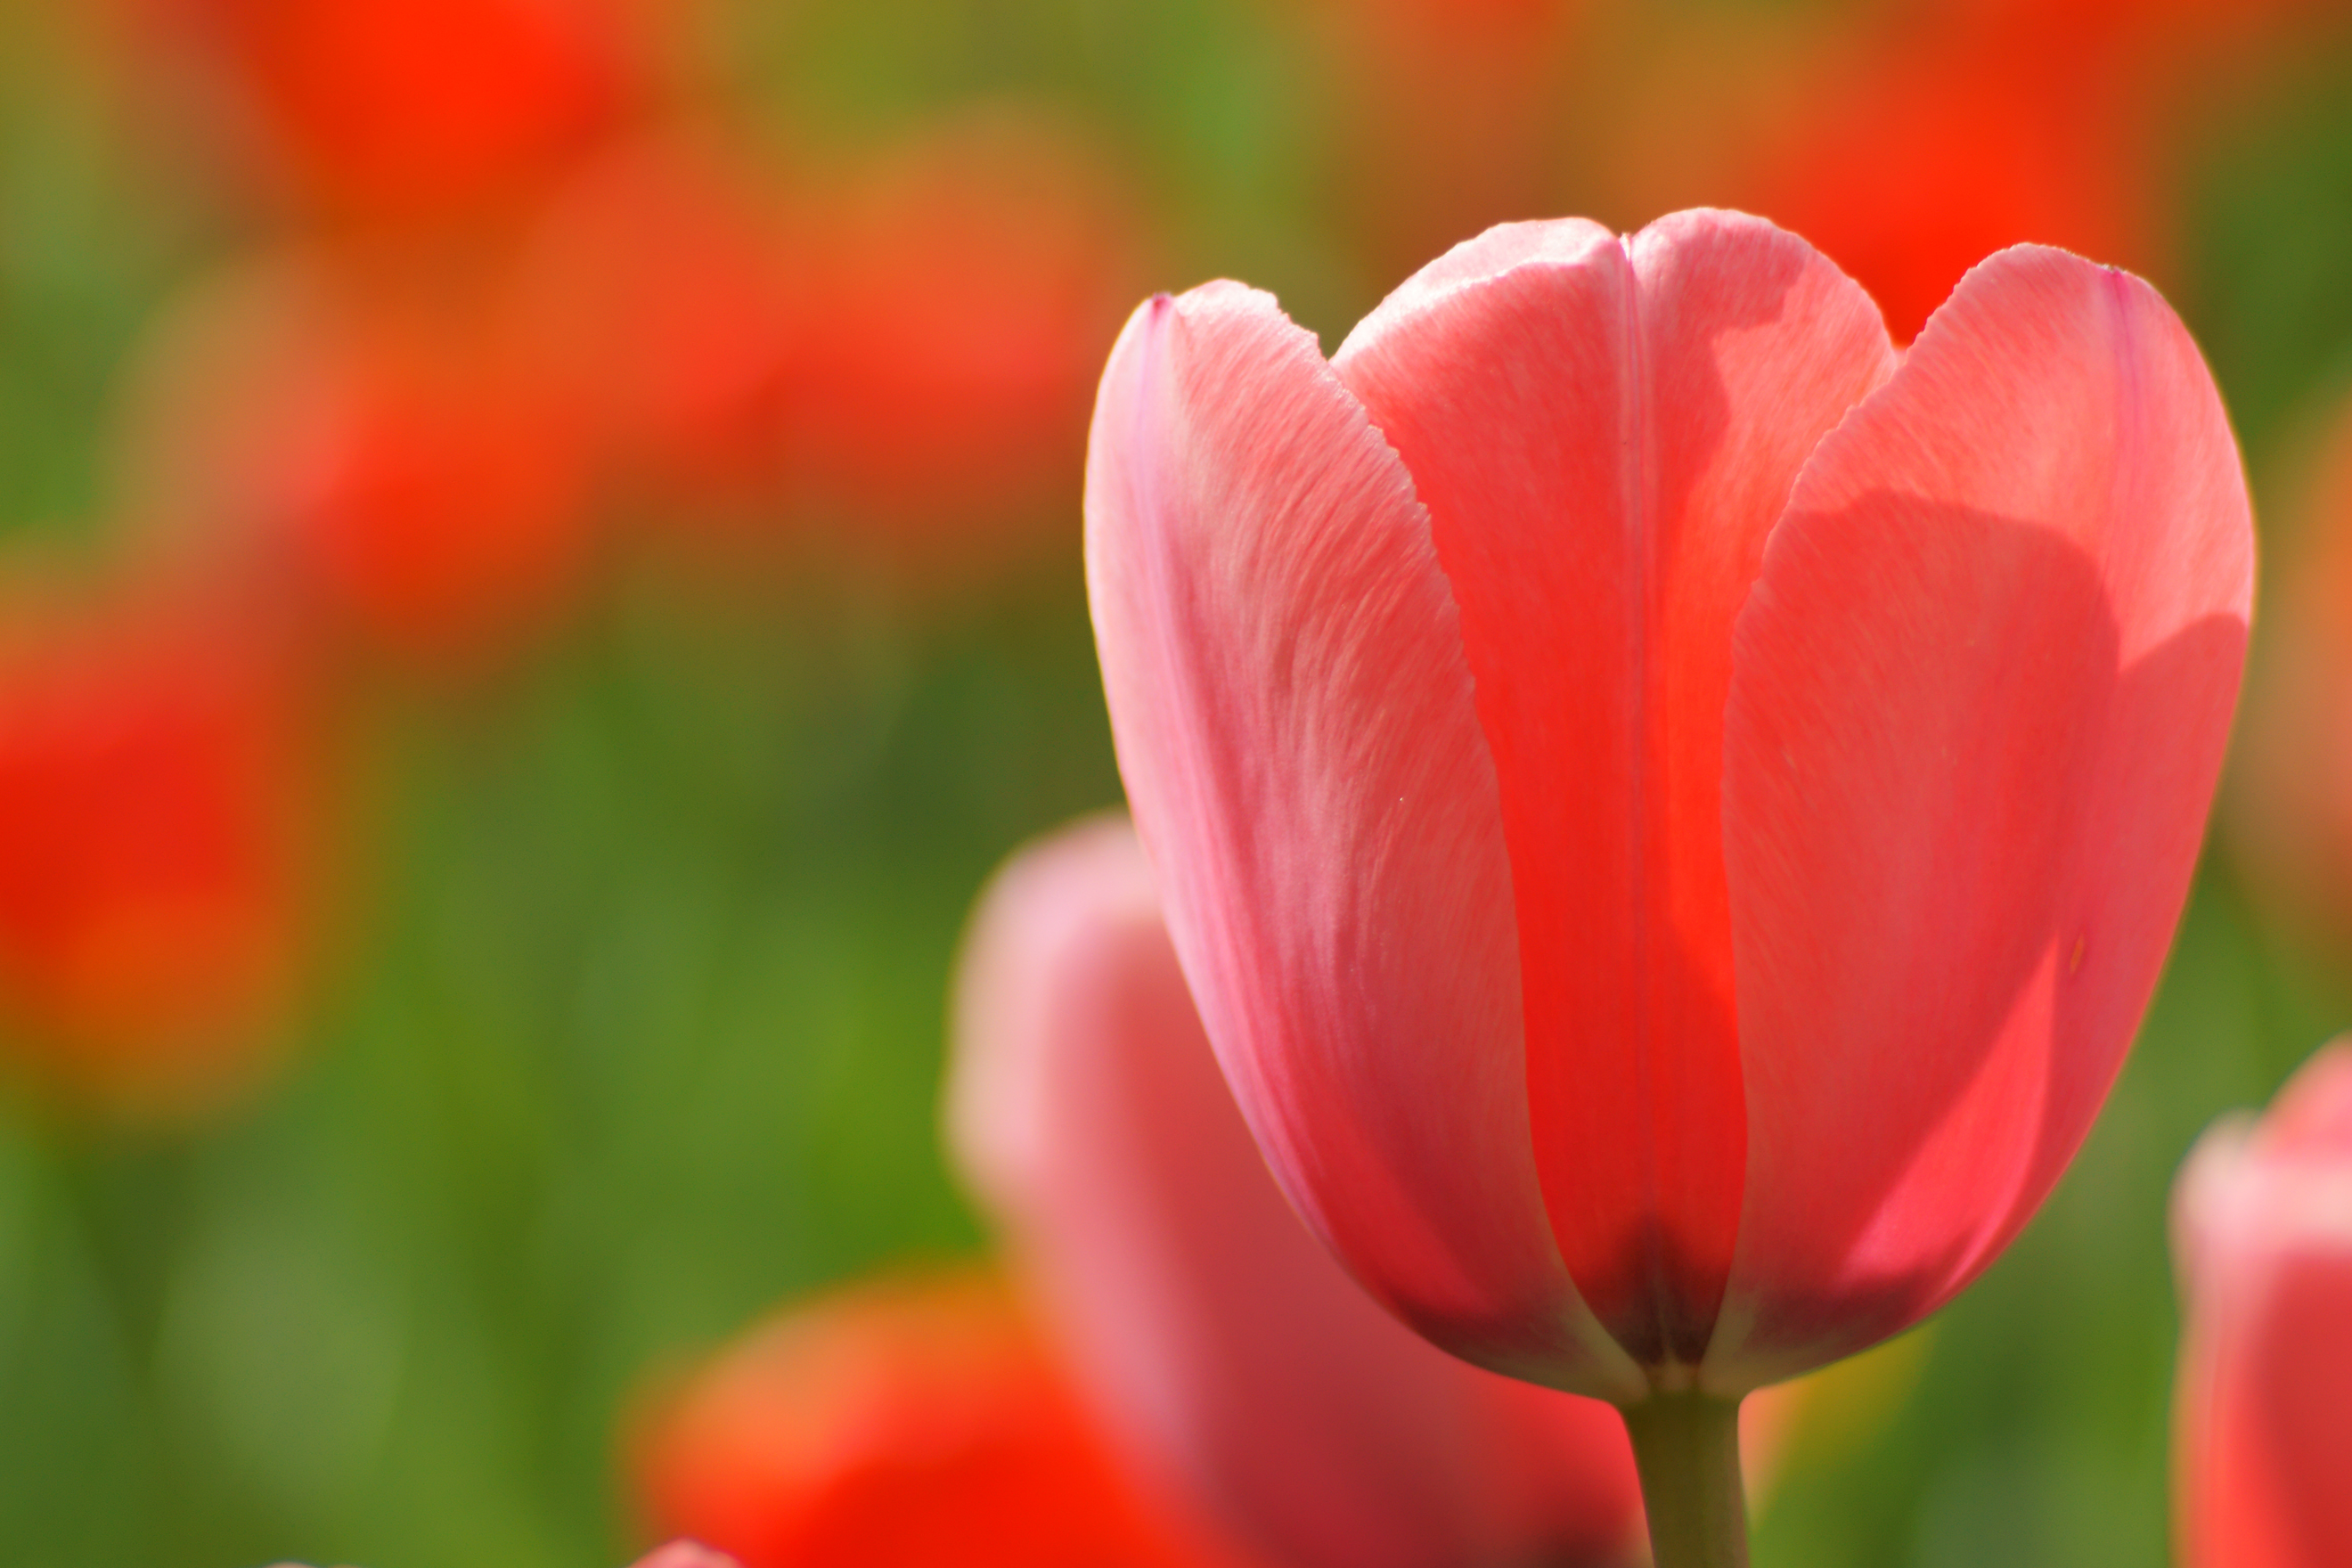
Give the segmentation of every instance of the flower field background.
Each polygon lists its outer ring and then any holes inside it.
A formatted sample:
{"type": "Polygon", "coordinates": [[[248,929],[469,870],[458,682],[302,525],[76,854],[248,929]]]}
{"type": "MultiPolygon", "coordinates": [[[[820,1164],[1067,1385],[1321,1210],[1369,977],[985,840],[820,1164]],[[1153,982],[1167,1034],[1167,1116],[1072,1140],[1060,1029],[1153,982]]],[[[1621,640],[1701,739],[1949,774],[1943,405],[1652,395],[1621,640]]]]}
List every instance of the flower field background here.
{"type": "Polygon", "coordinates": [[[972,898],[1016,845],[1119,796],[1077,554],[1087,407],[1121,318],[1146,293],[1229,275],[1267,287],[1329,346],[1417,264],[1497,219],[1578,212],[1622,229],[1696,203],[1747,207],[1803,232],[1871,289],[1905,341],[1970,262],[2014,240],[2053,242],[2149,276],[2203,344],[2245,450],[2264,554],[2252,667],[2221,805],[2164,982],[2109,1106],[2045,1210],[1983,1280],[1927,1328],[1801,1408],[1755,1538],[1761,1563],[2157,1565],[2169,1560],[2168,1424],[2179,1324],[2166,1214],[2175,1168],[2216,1114],[2263,1102],[2352,1012],[2352,9],[2333,4],[1980,0],[713,0],[702,5],[515,0],[0,0],[0,1542],[26,1568],[216,1568],[276,1561],[529,1568],[616,1563],[650,1543],[632,1448],[661,1390],[762,1313],[843,1280],[981,1256],[990,1242],[940,1154],[939,1096],[950,976],[972,898]]]}

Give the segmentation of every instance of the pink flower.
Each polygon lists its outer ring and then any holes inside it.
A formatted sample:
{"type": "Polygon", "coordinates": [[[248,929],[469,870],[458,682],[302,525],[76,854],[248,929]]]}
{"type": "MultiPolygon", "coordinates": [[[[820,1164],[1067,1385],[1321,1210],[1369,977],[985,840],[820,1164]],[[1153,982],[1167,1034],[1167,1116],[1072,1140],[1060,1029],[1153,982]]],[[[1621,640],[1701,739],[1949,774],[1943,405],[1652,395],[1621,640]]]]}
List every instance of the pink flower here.
{"type": "Polygon", "coordinates": [[[1694,211],[1622,239],[1581,220],[1501,226],[1454,250],[1398,289],[1328,361],[1267,296],[1222,282],[1140,308],[1111,356],[1096,412],[1087,489],[1088,578],[1118,759],[1186,976],[1242,1109],[1285,1190],[1360,1282],[1437,1343],[1493,1368],[1625,1402],[1681,1386],[1729,1396],[1850,1353],[1932,1312],[2000,1252],[2066,1165],[2118,1068],[2183,901],[2237,689],[2251,601],[2252,533],[2238,454],[2207,371],[2176,317],[2144,283],[2057,251],[2019,247],[1976,268],[1899,359],[1869,298],[1801,239],[1741,215],[1694,211]]]}
{"type": "Polygon", "coordinates": [[[1297,1568],[1445,1568],[1466,1563],[1628,1562],[1641,1522],[1637,1481],[1621,1423],[1608,1406],[1495,1376],[1439,1353],[1379,1309],[1316,1244],[1269,1179],[1213,1061],[1171,948],[1140,850],[1125,821],[1106,817],[1075,826],[1014,858],[980,902],[961,966],[948,1119],[958,1162],[1007,1236],[1101,1415],[1150,1468],[1206,1500],[1273,1563],[1297,1568]]]}
{"type": "Polygon", "coordinates": [[[637,1562],[633,1568],[740,1568],[733,1558],[690,1540],[680,1539],[657,1549],[637,1562]]]}
{"type": "Polygon", "coordinates": [[[2185,1168],[2176,1194],[2176,1246],[2187,1308],[2177,1406],[2178,1489],[2183,1562],[2187,1568],[2320,1568],[2352,1561],[2352,1489],[2347,1489],[2346,1456],[2352,1453],[2352,1040],[2340,1040],[2321,1052],[2293,1079],[2259,1124],[2233,1117],[2207,1132],[2185,1168]]]}

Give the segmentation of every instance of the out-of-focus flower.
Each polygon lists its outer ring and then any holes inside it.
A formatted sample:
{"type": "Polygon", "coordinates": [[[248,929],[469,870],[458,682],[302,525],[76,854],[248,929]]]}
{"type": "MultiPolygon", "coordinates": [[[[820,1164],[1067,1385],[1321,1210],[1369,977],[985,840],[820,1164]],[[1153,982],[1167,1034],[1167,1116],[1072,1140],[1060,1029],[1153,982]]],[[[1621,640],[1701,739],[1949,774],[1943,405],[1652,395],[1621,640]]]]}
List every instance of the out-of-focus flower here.
{"type": "Polygon", "coordinates": [[[2352,402],[2347,402],[2322,439],[2290,531],[2276,556],[2284,564],[2254,668],[2223,814],[2231,848],[2267,911],[2326,946],[2352,950],[2352,402]]]}
{"type": "MultiPolygon", "coordinates": [[[[733,1559],[723,1553],[689,1540],[678,1540],[657,1548],[636,1561],[631,1568],[740,1568],[733,1559]]],[[[300,1564],[280,1563],[274,1568],[303,1568],[300,1564]]]]}
{"type": "Polygon", "coordinates": [[[783,508],[790,433],[802,395],[801,335],[809,310],[810,234],[793,231],[780,178],[761,179],[748,158],[713,133],[673,133],[627,142],[590,165],[555,195],[529,247],[520,289],[542,354],[589,400],[592,428],[638,508],[665,515],[684,510],[773,516],[783,508]]]}
{"type": "Polygon", "coordinates": [[[1445,1356],[1380,1310],[1304,1228],[1270,1178],[1221,1076],[1179,969],[1139,847],[1123,818],[1079,825],[1015,857],[981,900],[962,961],[948,1111],[951,1144],[971,1183],[1001,1221],[1104,1417],[1146,1461],[1203,1497],[1274,1562],[1297,1568],[1447,1568],[1465,1563],[1630,1562],[1640,1532],[1640,1491],[1622,1425],[1610,1406],[1508,1380],[1445,1356]]]}
{"type": "Polygon", "coordinates": [[[2054,245],[2145,271],[2162,271],[2175,239],[2177,173],[2165,165],[2179,124],[2223,72],[2222,62],[2278,47],[2297,15],[2327,8],[2298,0],[2235,5],[2215,0],[1928,0],[1862,8],[1764,96],[1772,107],[1723,152],[1717,191],[1807,236],[1876,298],[1897,341],[1908,341],[1970,266],[1993,251],[2021,241],[2054,245]]]}
{"type": "Polygon", "coordinates": [[[1010,524],[1060,516],[1082,469],[1087,402],[1137,277],[1136,229],[1113,185],[1074,139],[1040,121],[997,112],[941,124],[863,171],[811,217],[820,239],[791,445],[798,489],[809,506],[916,559],[968,558],[975,546],[995,547],[1010,524]]]}
{"type": "Polygon", "coordinates": [[[951,1278],[852,1287],[774,1320],[730,1347],[660,1403],[635,1436],[632,1461],[637,1494],[656,1530],[686,1534],[732,1554],[746,1568],[927,1568],[950,1563],[975,1568],[1244,1568],[1237,1557],[1164,1509],[1132,1482],[1003,1289],[975,1278],[951,1278]]]}
{"type": "Polygon", "coordinates": [[[727,1554],[690,1540],[679,1540],[656,1549],[637,1562],[633,1568],[740,1568],[734,1559],[727,1554]]]}
{"type": "Polygon", "coordinates": [[[214,606],[131,601],[100,606],[35,597],[19,586],[0,616],[0,1002],[7,1049],[70,1090],[137,1113],[201,1108],[244,1088],[278,1057],[313,940],[320,778],[297,697],[277,660],[214,606]]]}
{"type": "Polygon", "coordinates": [[[2347,1456],[2352,1456],[2352,1041],[2339,1041],[2319,1053],[2289,1082],[2263,1120],[2228,1119],[2205,1135],[2185,1168],[2176,1194],[2176,1242],[2186,1317],[2177,1393],[2176,1459],[2181,1557],[2186,1568],[2331,1568],[2352,1560],[2352,1487],[2347,1487],[2347,1456]]]}
{"type": "Polygon", "coordinates": [[[1924,37],[1908,31],[1850,39],[1811,68],[1785,121],[1760,133],[1752,185],[1742,188],[1742,202],[1803,233],[1874,295],[1896,341],[1909,341],[1971,265],[2020,241],[2050,244],[2146,269],[2161,245],[2152,149],[2117,63],[2088,49],[2063,50],[2048,33],[1990,31],[1924,37]]]}
{"type": "Polygon", "coordinates": [[[499,289],[450,291],[299,257],[262,263],[194,294],[157,334],[131,397],[123,462],[131,492],[125,508],[171,547],[229,561],[304,610],[325,631],[422,668],[467,668],[505,652],[540,629],[569,600],[588,547],[589,466],[571,392],[515,342],[509,295],[499,289]]]}
{"type": "Polygon", "coordinates": [[[1625,239],[1580,221],[1503,226],[1433,262],[1361,322],[1329,363],[1266,296],[1223,282],[1138,310],[1106,371],[1087,479],[1087,578],[1121,771],[1193,996],[1261,1148],[1293,1201],[1360,1281],[1434,1341],[1486,1365],[1643,1407],[1680,1389],[1722,1400],[1849,1354],[1933,1312],[2001,1251],[2063,1170],[2119,1067],[2184,900],[2236,693],[2252,593],[2252,527],[2236,447],[2196,345],[2146,284],[2057,252],[2021,247],[1976,268],[1898,363],[1870,300],[1801,239],[1752,218],[1681,214],[1625,239]]]}
{"type": "Polygon", "coordinates": [[[403,220],[462,213],[515,191],[606,128],[644,83],[646,15],[625,0],[135,0],[157,41],[186,51],[219,89],[215,101],[237,117],[307,195],[341,212],[403,220]]]}

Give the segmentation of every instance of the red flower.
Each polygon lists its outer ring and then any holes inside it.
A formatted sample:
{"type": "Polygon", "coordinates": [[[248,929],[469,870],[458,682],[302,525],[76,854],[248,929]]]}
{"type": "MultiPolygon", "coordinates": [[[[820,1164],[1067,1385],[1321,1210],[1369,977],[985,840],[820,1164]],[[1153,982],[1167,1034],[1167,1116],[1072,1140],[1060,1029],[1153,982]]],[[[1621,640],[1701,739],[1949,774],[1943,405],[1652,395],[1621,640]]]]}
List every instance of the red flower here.
{"type": "Polygon", "coordinates": [[[69,1086],[129,1107],[163,1109],[216,1099],[249,1080],[280,1047],[308,941],[315,789],[290,691],[263,651],[205,610],[142,604],[79,616],[56,605],[22,605],[0,647],[0,990],[11,1047],[69,1086]]]}
{"type": "Polygon", "coordinates": [[[1082,461],[1087,401],[1125,300],[1132,298],[1135,239],[1120,204],[1076,144],[1042,125],[998,119],[947,124],[859,175],[824,216],[792,443],[803,494],[816,510],[931,554],[945,543],[982,542],[1035,514],[1053,515],[1053,497],[1075,486],[1082,461]]]}
{"type": "Polygon", "coordinates": [[[567,603],[588,544],[589,466],[569,394],[518,347],[503,295],[447,297],[402,280],[295,259],[257,268],[195,298],[161,335],[147,371],[127,462],[142,491],[133,506],[206,552],[244,554],[329,628],[417,667],[446,668],[478,664],[528,638],[567,603]]]}
{"type": "Polygon", "coordinates": [[[1867,296],[1801,240],[1755,219],[1690,212],[1623,239],[1580,221],[1498,227],[1429,266],[1361,322],[1331,362],[1262,294],[1219,283],[1139,310],[1105,373],[1087,481],[1088,579],[1119,763],[1194,997],[1241,1104],[1286,1191],[1360,1281],[1437,1342],[1490,1366],[1632,1404],[1679,1388],[1727,1398],[1852,1352],[1932,1312],[1999,1254],[2054,1183],[2102,1102],[2153,984],[2188,885],[2236,692],[2250,607],[2252,536],[2236,447],[2195,345],[2144,283],[2056,252],[2021,247],[1972,271],[1899,361],[1867,296]]]}
{"type": "Polygon", "coordinates": [[[2111,53],[2037,23],[2029,28],[1872,38],[1835,58],[1787,121],[1764,132],[1765,159],[1743,201],[1807,236],[1872,293],[1897,341],[1909,341],[1976,261],[2007,246],[2030,241],[2148,267],[2163,238],[2141,85],[2111,53]]]}
{"type": "Polygon", "coordinates": [[[2180,1265],[2186,1315],[2177,1404],[2178,1503],[2185,1568],[2324,1568],[2352,1561],[2352,1489],[2346,1488],[2346,1456],[2352,1453],[2352,1041],[2339,1041],[2321,1052],[2291,1080],[2259,1124],[2231,1118],[2208,1132],[2184,1170],[2176,1196],[2176,1253],[2180,1265]]]}
{"type": "Polygon", "coordinates": [[[1008,1300],[993,1286],[970,1279],[867,1285],[839,1292],[760,1328],[713,1360],[657,1409],[634,1447],[636,1482],[646,1510],[662,1533],[682,1533],[733,1554],[745,1568],[929,1568],[950,1563],[972,1568],[1244,1568],[1239,1563],[1158,1509],[1124,1474],[1008,1300]]]}
{"type": "Polygon", "coordinates": [[[959,981],[949,1115],[951,1142],[975,1189],[999,1218],[1106,1421],[1161,1473],[1188,1485],[1276,1562],[1296,1568],[1452,1568],[1465,1563],[1629,1563],[1641,1528],[1639,1491],[1622,1426],[1607,1405],[1498,1377],[1441,1354],[1379,1309],[1314,1240],[1267,1175],[1201,1029],[1132,830],[1106,818],[1074,827],[1019,855],[999,875],[975,912],[959,981]]]}
{"type": "Polygon", "coordinates": [[[809,236],[793,231],[779,191],[763,184],[746,158],[710,137],[677,133],[624,143],[555,193],[529,245],[520,289],[541,352],[588,404],[593,430],[638,506],[666,517],[682,508],[772,519],[786,495],[790,432],[801,398],[810,294],[809,236]]]}
{"type": "Polygon", "coordinates": [[[618,0],[145,0],[166,13],[217,71],[229,94],[311,194],[341,209],[401,219],[452,214],[511,192],[610,124],[644,71],[641,43],[618,0]]]}

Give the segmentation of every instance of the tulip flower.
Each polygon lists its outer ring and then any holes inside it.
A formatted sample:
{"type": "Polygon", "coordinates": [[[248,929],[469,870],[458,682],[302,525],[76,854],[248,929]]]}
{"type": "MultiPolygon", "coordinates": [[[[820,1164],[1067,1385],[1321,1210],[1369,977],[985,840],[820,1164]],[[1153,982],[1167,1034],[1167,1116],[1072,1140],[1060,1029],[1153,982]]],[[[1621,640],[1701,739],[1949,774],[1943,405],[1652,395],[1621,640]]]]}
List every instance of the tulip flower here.
{"type": "Polygon", "coordinates": [[[732,1557],[692,1541],[680,1539],[659,1548],[637,1561],[633,1568],[740,1568],[732,1557]]]}
{"type": "Polygon", "coordinates": [[[1740,1560],[1731,1409],[1745,1392],[1856,1352],[1932,1312],[2002,1250],[2063,1170],[2119,1067],[2184,900],[2236,693],[2250,611],[2252,534],[2235,441],[2194,343],[2146,284],[2063,253],[2021,246],[1972,270],[1899,360],[1867,295],[1802,241],[1756,218],[1694,211],[1623,239],[1576,219],[1490,229],[1408,279],[1328,360],[1267,296],[1225,282],[1141,306],[1114,350],[1097,405],[1087,489],[1087,578],[1119,765],[1190,987],[1245,1118],[1291,1201],[1366,1289],[1438,1344],[1494,1369],[1619,1402],[1633,1434],[1659,1564],[1740,1560]]]}
{"type": "Polygon", "coordinates": [[[0,637],[0,998],[9,1050],[58,1085],[112,1110],[174,1113],[215,1103],[251,1082],[278,1055],[306,950],[316,789],[289,685],[261,647],[202,606],[128,601],[110,606],[14,603],[0,637]]]}
{"type": "Polygon", "coordinates": [[[1897,338],[1908,341],[1977,259],[2021,240],[2053,244],[2143,265],[2158,250],[2164,226],[2143,107],[2116,65],[2082,47],[2059,48],[2045,20],[2011,33],[1893,37],[1848,50],[1823,70],[1791,116],[1759,138],[1767,149],[1749,184],[1759,205],[1786,218],[1870,289],[1897,338]]]}
{"type": "Polygon", "coordinates": [[[1248,1568],[1235,1554],[1133,1483],[1003,1289],[982,1279],[949,1277],[854,1286],[773,1320],[726,1350],[657,1404],[634,1444],[633,1469],[646,1513],[664,1533],[679,1533],[733,1555],[744,1568],[927,1568],[948,1562],[977,1568],[1248,1568]]]}
{"type": "Polygon", "coordinates": [[[139,0],[218,79],[221,100],[250,121],[250,130],[309,196],[343,212],[400,221],[455,215],[513,192],[613,121],[644,74],[639,23],[615,0],[139,0]]]}
{"type": "Polygon", "coordinates": [[[1272,1562],[1291,1568],[1450,1568],[1475,1563],[1629,1563],[1641,1527],[1638,1486],[1621,1424],[1607,1405],[1507,1379],[1446,1357],[1391,1318],[1356,1287],[1300,1223],[1267,1174],[1215,1064],[1176,962],[1140,849],[1124,820],[1104,817],[1076,826],[1014,857],[978,905],[961,965],[948,1108],[950,1144],[975,1191],[998,1218],[1097,1410],[1145,1464],[1202,1498],[1272,1562]]]}
{"type": "Polygon", "coordinates": [[[436,291],[394,273],[347,272],[307,253],[258,262],[192,294],[159,328],[142,363],[123,442],[132,511],[190,553],[240,561],[301,606],[330,637],[436,672],[484,664],[526,640],[565,605],[589,546],[589,464],[571,396],[521,344],[499,289],[436,291]]]}
{"type": "Polygon", "coordinates": [[[808,309],[804,265],[775,198],[738,152],[715,136],[674,133],[624,143],[566,184],[540,219],[522,269],[524,310],[542,342],[538,351],[587,394],[594,432],[642,507],[667,515],[681,504],[731,513],[775,510],[787,468],[782,459],[799,381],[799,319],[808,309]]]}
{"type": "Polygon", "coordinates": [[[2328,1046],[2294,1076],[2260,1122],[2230,1118],[2207,1133],[2185,1167],[2176,1194],[2176,1255],[2180,1267],[2186,1319],[2176,1405],[2177,1496],[2183,1568],[2331,1568],[2352,1558],[2352,1038],[2328,1046]]]}
{"type": "Polygon", "coordinates": [[[882,543],[929,559],[954,546],[997,546],[1016,524],[1049,510],[1048,498],[1076,487],[1082,459],[1088,388],[1133,288],[1139,239],[1117,189],[1076,140],[1047,121],[998,115],[946,121],[854,174],[810,221],[822,227],[789,441],[798,492],[812,510],[843,518],[882,543]]]}

